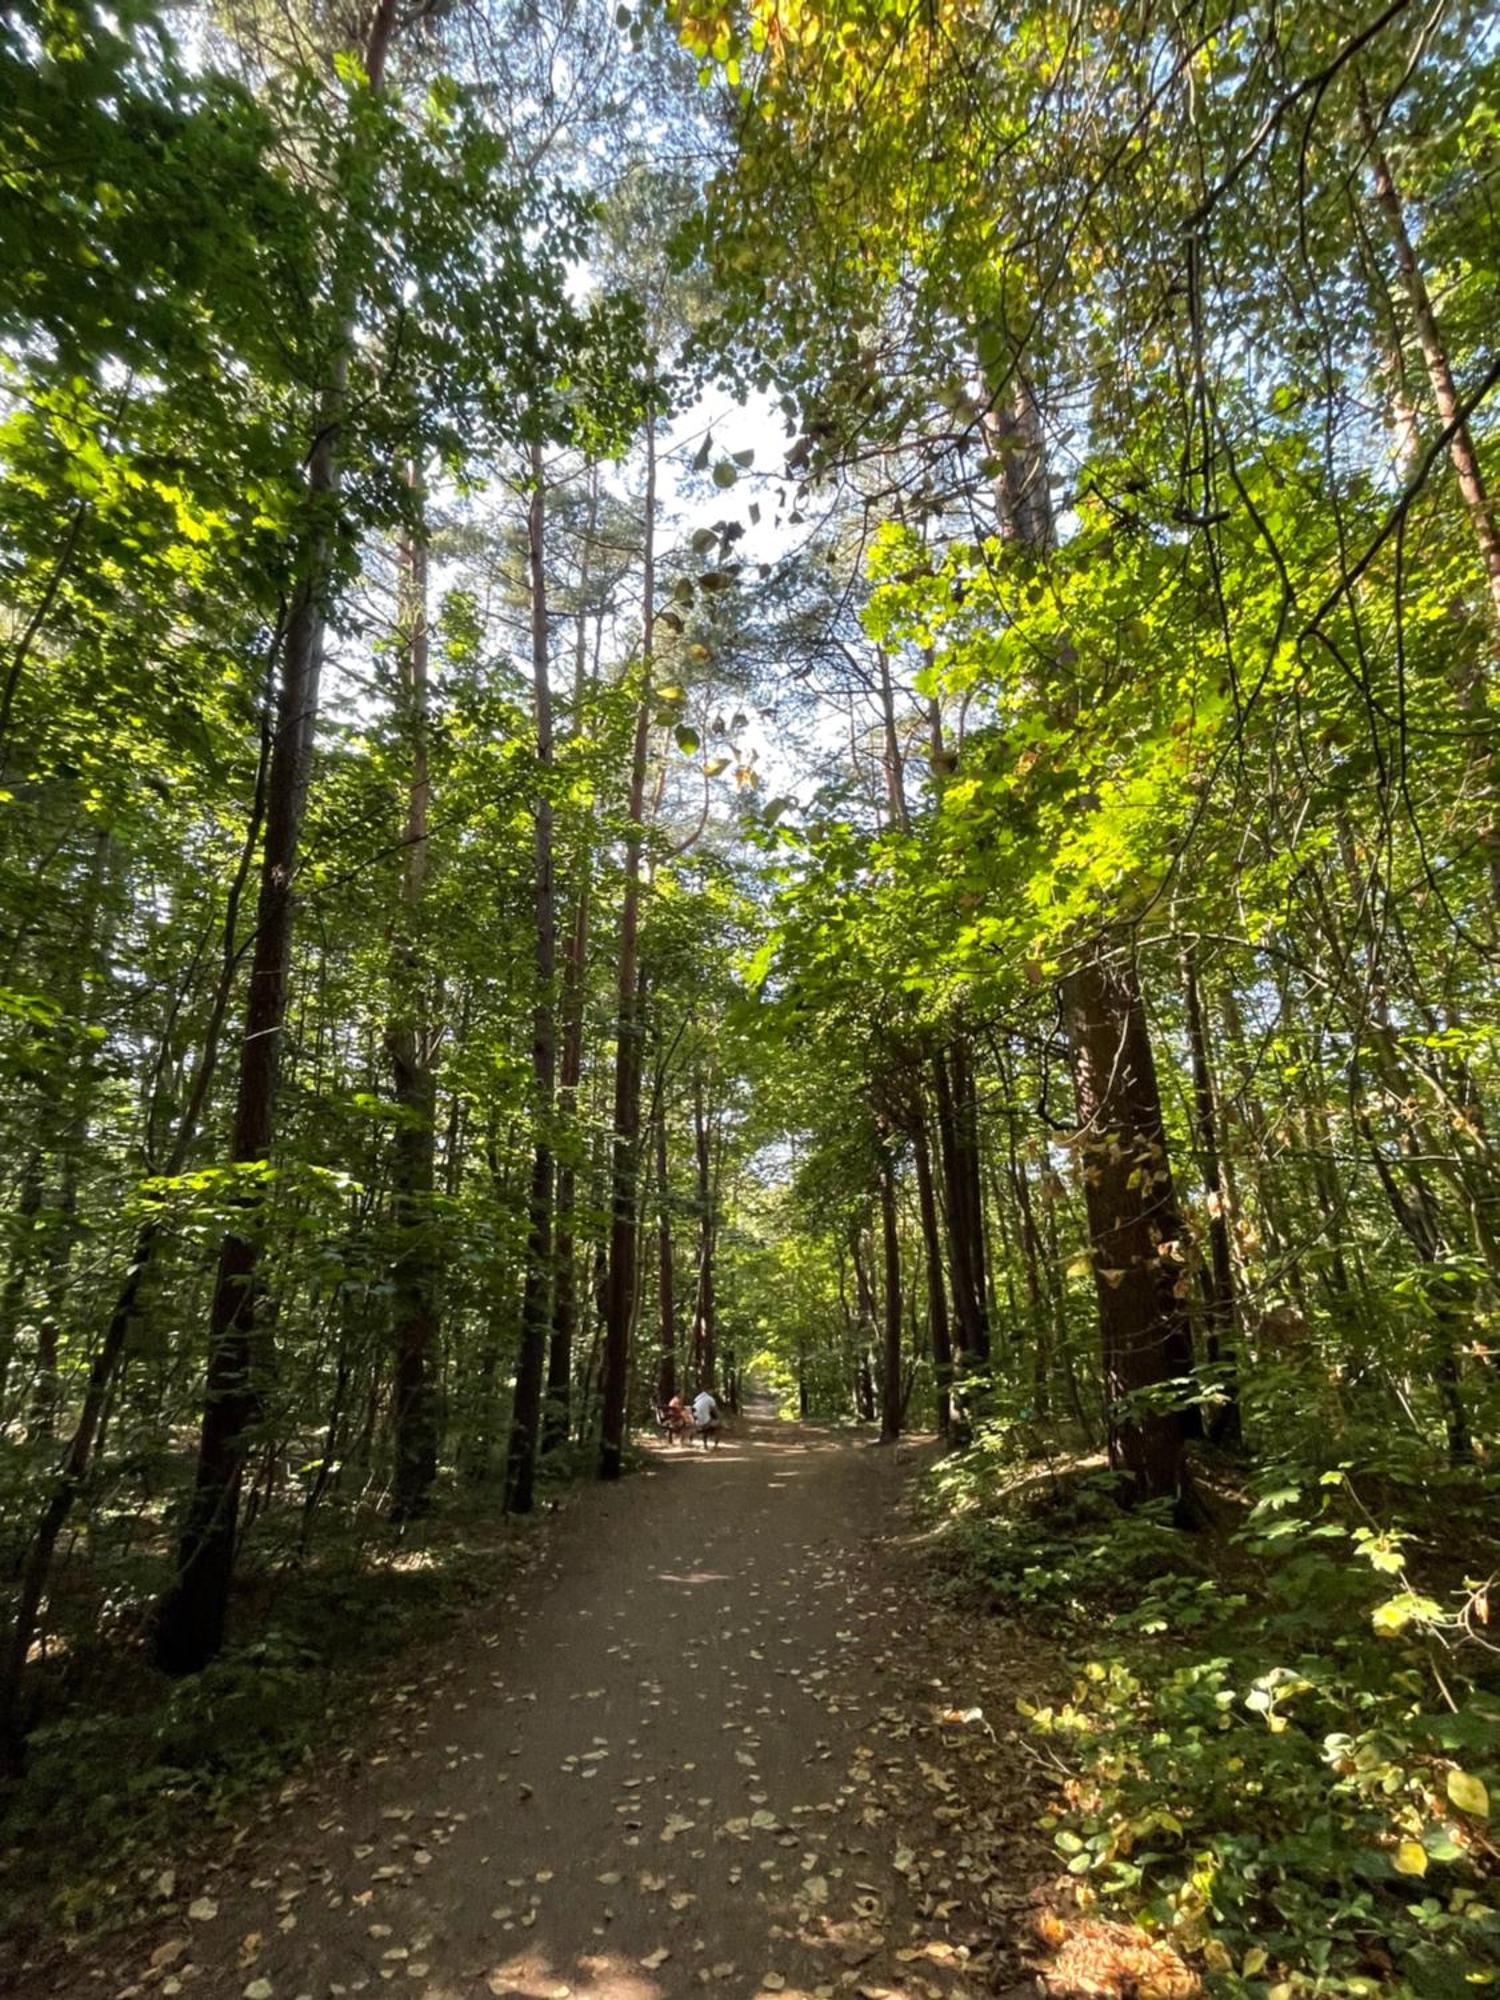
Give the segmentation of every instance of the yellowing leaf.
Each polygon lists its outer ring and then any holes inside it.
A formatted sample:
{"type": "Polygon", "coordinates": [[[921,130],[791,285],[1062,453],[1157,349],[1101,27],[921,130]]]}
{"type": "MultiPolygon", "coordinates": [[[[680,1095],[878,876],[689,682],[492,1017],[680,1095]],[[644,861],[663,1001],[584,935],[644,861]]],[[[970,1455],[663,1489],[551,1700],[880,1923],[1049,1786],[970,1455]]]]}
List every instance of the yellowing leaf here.
{"type": "Polygon", "coordinates": [[[1447,1773],[1446,1786],[1449,1799],[1463,1811],[1475,1817],[1486,1819],[1489,1815],[1489,1799],[1487,1789],[1483,1782],[1470,1774],[1454,1769],[1447,1773]]]}
{"type": "Polygon", "coordinates": [[[1393,1864],[1398,1873],[1410,1876],[1421,1876],[1425,1874],[1428,1866],[1428,1858],[1422,1846],[1414,1840],[1405,1840],[1399,1844],[1393,1857],[1393,1864]]]}

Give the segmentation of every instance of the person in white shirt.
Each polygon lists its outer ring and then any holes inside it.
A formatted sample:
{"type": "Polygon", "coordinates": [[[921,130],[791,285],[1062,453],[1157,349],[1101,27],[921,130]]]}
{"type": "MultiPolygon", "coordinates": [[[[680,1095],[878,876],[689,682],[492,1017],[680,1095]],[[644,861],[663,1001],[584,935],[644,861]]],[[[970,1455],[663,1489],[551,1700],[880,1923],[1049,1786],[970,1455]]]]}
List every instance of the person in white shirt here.
{"type": "Polygon", "coordinates": [[[719,1408],[715,1399],[708,1389],[703,1387],[692,1404],[692,1412],[695,1435],[702,1439],[706,1450],[711,1442],[716,1444],[720,1428],[719,1408]]]}

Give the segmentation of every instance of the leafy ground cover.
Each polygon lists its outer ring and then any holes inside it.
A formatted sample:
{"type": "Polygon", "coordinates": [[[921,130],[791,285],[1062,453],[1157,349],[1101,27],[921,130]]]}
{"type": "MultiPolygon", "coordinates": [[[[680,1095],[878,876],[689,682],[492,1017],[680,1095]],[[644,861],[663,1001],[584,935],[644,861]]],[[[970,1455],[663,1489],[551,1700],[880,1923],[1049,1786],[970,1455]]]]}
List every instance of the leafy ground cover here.
{"type": "Polygon", "coordinates": [[[1196,1535],[1174,1528],[1162,1508],[1120,1509],[1113,1475],[1100,1460],[1018,1463],[999,1427],[933,1468],[924,1491],[950,1588],[1033,1625],[1063,1646],[1074,1681],[1065,1699],[1023,1703],[1031,1734],[1060,1774],[1055,1809],[1045,1821],[1081,1908],[1129,1915],[1201,1964],[1212,1990],[1278,2000],[1315,1993],[1457,1995],[1488,1988],[1500,1974],[1490,1797],[1500,1768],[1500,1660],[1487,1634],[1487,1575],[1495,1563],[1493,1479],[1357,1479],[1348,1466],[1258,1471],[1254,1485],[1204,1480],[1212,1524],[1196,1535]]]}

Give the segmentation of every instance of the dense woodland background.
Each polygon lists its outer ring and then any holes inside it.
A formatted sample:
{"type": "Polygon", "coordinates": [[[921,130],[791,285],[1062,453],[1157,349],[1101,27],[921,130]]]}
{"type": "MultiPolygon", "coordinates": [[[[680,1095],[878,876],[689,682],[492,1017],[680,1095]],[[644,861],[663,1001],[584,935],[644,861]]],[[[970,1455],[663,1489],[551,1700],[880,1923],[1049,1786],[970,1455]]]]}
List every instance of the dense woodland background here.
{"type": "Polygon", "coordinates": [[[1500,1975],[1485,1772],[1500,1768],[1488,1583],[1496,1567],[1500,529],[1495,442],[1500,48],[1484,8],[1421,6],[796,0],[603,11],[590,0],[243,0],[222,9],[11,0],[0,17],[0,1202],[0,1525],[10,1600],[0,1665],[15,1922],[90,1923],[130,1905],[159,1835],[300,1755],[332,1674],[474,1582],[497,1525],[577,1476],[618,1476],[657,1399],[707,1380],[733,1408],[751,1377],[804,1417],[944,1434],[928,1495],[943,1573],[1057,1634],[1088,1672],[1034,1724],[1064,1750],[1056,1844],[1081,1893],[1166,1928],[1223,1991],[1459,1993],[1500,1975]]]}

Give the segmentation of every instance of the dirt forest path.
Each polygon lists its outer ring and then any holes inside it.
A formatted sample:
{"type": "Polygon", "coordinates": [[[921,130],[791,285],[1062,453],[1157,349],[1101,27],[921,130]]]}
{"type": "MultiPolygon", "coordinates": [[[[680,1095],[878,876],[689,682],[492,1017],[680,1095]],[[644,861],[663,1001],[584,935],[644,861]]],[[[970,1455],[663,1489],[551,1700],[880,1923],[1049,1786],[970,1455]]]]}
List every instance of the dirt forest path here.
{"type": "Polygon", "coordinates": [[[424,2000],[675,2000],[688,1994],[960,1996],[1009,1988],[1006,1953],[984,1955],[965,1888],[976,1862],[933,1840],[962,1815],[911,1702],[892,1677],[918,1672],[929,1713],[944,1699],[880,1542],[897,1530],[900,1475],[893,1456],[864,1441],[751,1413],[715,1451],[658,1450],[651,1472],[585,1497],[550,1533],[547,1561],[519,1582],[513,1602],[469,1627],[439,1670],[392,1702],[363,1767],[302,1795],[217,1873],[182,1884],[170,1923],[46,1981],[22,1977],[14,1991],[231,2000],[333,2000],[388,1991],[424,2000]]]}

